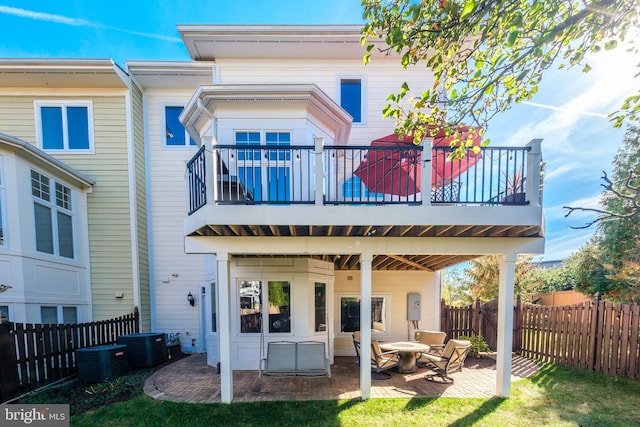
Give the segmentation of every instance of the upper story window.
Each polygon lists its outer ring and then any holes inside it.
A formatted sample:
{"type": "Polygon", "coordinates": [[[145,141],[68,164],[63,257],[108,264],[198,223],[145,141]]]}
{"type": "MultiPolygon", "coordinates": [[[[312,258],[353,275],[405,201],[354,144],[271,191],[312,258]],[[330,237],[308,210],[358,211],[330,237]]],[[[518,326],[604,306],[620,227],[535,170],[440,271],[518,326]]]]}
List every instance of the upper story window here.
{"type": "Polygon", "coordinates": [[[290,201],[292,192],[291,185],[292,164],[291,141],[292,137],[290,131],[280,131],[271,130],[263,132],[255,131],[235,131],[235,143],[239,146],[249,146],[257,148],[237,149],[237,169],[232,171],[238,178],[246,190],[251,193],[254,200],[259,201],[278,201],[283,202],[290,201]],[[270,148],[266,150],[261,149],[261,144],[270,148]]]}
{"type": "Polygon", "coordinates": [[[34,202],[34,208],[36,243],[36,251],[69,258],[75,258],[74,245],[74,217],[72,206],[71,189],[63,184],[54,181],[48,177],[32,169],[31,176],[32,197],[34,202]]]}
{"type": "Polygon", "coordinates": [[[38,127],[38,137],[39,145],[43,150],[50,151],[75,152],[92,152],[93,145],[92,105],[90,101],[36,101],[35,105],[38,127]]]}
{"type": "Polygon", "coordinates": [[[365,93],[364,88],[364,80],[361,78],[340,78],[340,106],[352,116],[354,124],[363,124],[366,115],[364,97],[365,93]]]}
{"type": "Polygon", "coordinates": [[[183,110],[183,106],[165,106],[165,145],[169,147],[181,147],[194,146],[196,145],[195,141],[191,138],[178,118],[183,110]]]}

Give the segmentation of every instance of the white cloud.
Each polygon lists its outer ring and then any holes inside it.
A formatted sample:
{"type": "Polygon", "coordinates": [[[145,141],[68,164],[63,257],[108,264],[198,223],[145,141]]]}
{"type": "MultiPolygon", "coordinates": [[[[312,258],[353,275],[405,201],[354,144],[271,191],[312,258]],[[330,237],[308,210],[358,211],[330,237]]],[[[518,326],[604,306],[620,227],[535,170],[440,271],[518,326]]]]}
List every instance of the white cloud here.
{"type": "Polygon", "coordinates": [[[587,243],[593,232],[590,228],[585,230],[572,230],[561,233],[559,237],[547,239],[545,243],[545,252],[542,257],[546,260],[557,260],[567,258],[587,243]]]}
{"type": "Polygon", "coordinates": [[[522,104],[551,110],[556,111],[564,112],[572,114],[590,116],[605,118],[609,117],[607,114],[590,112],[586,111],[573,110],[569,110],[565,108],[542,104],[533,102],[525,101],[522,104]]]}
{"type": "Polygon", "coordinates": [[[65,16],[54,14],[33,11],[5,6],[0,6],[0,14],[15,16],[30,19],[43,21],[65,25],[87,27],[106,29],[133,35],[167,41],[181,43],[180,38],[161,35],[135,31],[125,29],[102,24],[83,19],[70,18],[65,16]]]}
{"type": "MultiPolygon", "coordinates": [[[[554,206],[544,207],[545,219],[548,221],[561,219],[565,221],[565,216],[567,212],[564,208],[565,206],[576,207],[591,209],[597,209],[601,208],[600,203],[600,193],[594,196],[563,202],[554,206]]],[[[566,220],[577,219],[584,222],[586,218],[597,216],[593,212],[576,211],[566,220]]]]}

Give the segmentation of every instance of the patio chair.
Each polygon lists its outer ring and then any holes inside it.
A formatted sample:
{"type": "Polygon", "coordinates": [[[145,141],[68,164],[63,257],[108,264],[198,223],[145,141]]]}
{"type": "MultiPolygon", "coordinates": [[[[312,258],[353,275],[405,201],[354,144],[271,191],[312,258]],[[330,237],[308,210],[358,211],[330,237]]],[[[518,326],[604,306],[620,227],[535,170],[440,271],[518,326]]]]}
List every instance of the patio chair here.
{"type": "Polygon", "coordinates": [[[356,355],[357,359],[357,363],[359,363],[360,357],[360,333],[359,331],[355,331],[352,335],[354,347],[355,347],[356,355]]]}
{"type": "MultiPolygon", "coordinates": [[[[384,352],[380,349],[378,341],[373,340],[371,346],[371,370],[379,376],[373,379],[385,379],[390,378],[390,375],[384,372],[386,370],[399,365],[399,356],[397,351],[390,351],[384,352]]],[[[361,346],[360,343],[360,332],[356,331],[352,335],[357,358],[357,363],[360,363],[361,346]]]]}
{"type": "Polygon", "coordinates": [[[397,351],[389,351],[383,352],[380,348],[379,344],[377,340],[373,340],[371,344],[371,363],[372,371],[376,373],[379,377],[382,375],[389,379],[390,375],[384,371],[395,367],[399,365],[399,355],[397,351]]]}
{"type": "MultiPolygon", "coordinates": [[[[415,336],[415,340],[423,344],[431,346],[428,353],[437,355],[441,355],[445,345],[446,336],[447,336],[446,332],[438,331],[420,330],[416,330],[414,336],[415,336]]],[[[423,354],[419,354],[420,358],[423,354]]]]}
{"type": "Polygon", "coordinates": [[[450,339],[447,343],[441,355],[423,354],[425,361],[426,367],[435,372],[432,374],[427,374],[425,377],[426,380],[433,381],[436,376],[441,378],[443,383],[452,383],[453,379],[447,375],[450,373],[457,370],[461,371],[468,353],[471,346],[471,341],[463,340],[450,339]]]}

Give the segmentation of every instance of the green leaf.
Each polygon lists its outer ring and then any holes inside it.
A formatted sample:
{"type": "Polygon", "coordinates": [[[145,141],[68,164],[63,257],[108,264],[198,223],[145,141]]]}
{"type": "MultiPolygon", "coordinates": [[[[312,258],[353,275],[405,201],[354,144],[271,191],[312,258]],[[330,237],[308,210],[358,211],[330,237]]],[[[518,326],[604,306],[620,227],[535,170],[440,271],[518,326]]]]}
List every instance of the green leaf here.
{"type": "Polygon", "coordinates": [[[510,47],[512,47],[517,39],[518,39],[520,32],[516,30],[517,31],[512,31],[509,35],[507,42],[507,46],[510,47]]]}
{"type": "Polygon", "coordinates": [[[615,40],[611,40],[607,42],[606,42],[604,46],[604,49],[608,51],[608,50],[612,50],[616,48],[617,46],[617,41],[615,40]]]}
{"type": "Polygon", "coordinates": [[[460,18],[461,21],[464,20],[475,10],[476,4],[475,0],[467,0],[464,5],[460,18]]]}
{"type": "Polygon", "coordinates": [[[363,64],[366,65],[370,62],[370,56],[372,56],[368,53],[364,55],[363,60],[363,64]]]}

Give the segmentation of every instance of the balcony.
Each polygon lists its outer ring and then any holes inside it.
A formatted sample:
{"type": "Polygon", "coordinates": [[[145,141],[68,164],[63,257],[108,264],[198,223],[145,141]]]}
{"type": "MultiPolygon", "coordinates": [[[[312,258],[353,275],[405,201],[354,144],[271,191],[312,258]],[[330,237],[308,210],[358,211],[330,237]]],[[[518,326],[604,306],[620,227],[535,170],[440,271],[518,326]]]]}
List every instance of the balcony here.
{"type": "MultiPolygon", "coordinates": [[[[542,210],[542,163],[539,140],[533,140],[525,147],[485,147],[475,158],[449,159],[450,147],[414,146],[394,147],[352,146],[324,146],[320,139],[312,146],[247,146],[212,144],[210,149],[201,148],[188,164],[189,214],[185,220],[184,236],[197,238],[208,237],[230,238],[237,237],[320,237],[389,238],[433,237],[438,238],[544,238],[544,220],[542,210]]],[[[470,240],[459,240],[455,255],[438,255],[438,248],[431,246],[429,255],[394,257],[381,256],[374,261],[376,268],[401,269],[425,265],[434,270],[476,257],[470,240]]],[[[334,254],[320,258],[335,261],[337,269],[348,269],[357,264],[357,256],[334,254]]]]}

